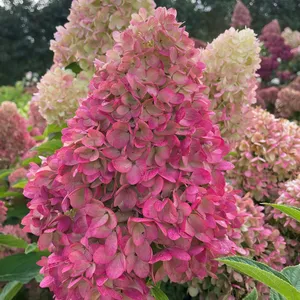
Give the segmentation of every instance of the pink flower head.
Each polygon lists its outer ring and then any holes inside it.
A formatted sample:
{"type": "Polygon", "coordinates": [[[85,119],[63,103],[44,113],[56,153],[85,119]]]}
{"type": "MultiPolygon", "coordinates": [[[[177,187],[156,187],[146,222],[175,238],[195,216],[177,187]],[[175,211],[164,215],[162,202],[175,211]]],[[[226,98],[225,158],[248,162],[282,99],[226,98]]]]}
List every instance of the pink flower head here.
{"type": "Polygon", "coordinates": [[[249,11],[247,7],[239,0],[238,0],[234,8],[234,9],[231,21],[231,26],[235,28],[242,28],[246,26],[246,27],[250,27],[250,26],[252,19],[249,11]]]}
{"type": "Polygon", "coordinates": [[[12,102],[3,102],[0,106],[0,164],[1,168],[5,169],[6,168],[15,162],[17,158],[24,154],[29,149],[34,146],[35,142],[30,136],[27,130],[27,126],[26,121],[18,112],[16,105],[12,102]]]}
{"type": "Polygon", "coordinates": [[[1,201],[0,202],[0,222],[1,224],[6,220],[7,208],[5,205],[5,202],[1,201]]]}
{"type": "Polygon", "coordinates": [[[247,129],[243,140],[234,148],[235,155],[231,157],[231,161],[235,166],[234,170],[229,171],[228,176],[231,179],[234,186],[250,193],[251,197],[257,201],[265,200],[270,201],[277,198],[280,184],[295,177],[299,171],[300,157],[300,129],[297,124],[284,119],[275,118],[275,116],[260,108],[252,108],[253,118],[250,125],[247,129]]]}
{"type": "Polygon", "coordinates": [[[230,149],[220,136],[218,128],[211,121],[210,103],[203,94],[204,87],[201,81],[203,66],[197,49],[185,30],[176,20],[176,11],[172,9],[158,8],[153,16],[147,17],[145,10],[141,9],[139,14],[134,14],[129,29],[114,35],[117,44],[106,55],[106,60],[95,62],[96,73],[90,84],[89,96],[83,101],[63,133],[64,146],[53,155],[47,158],[39,169],[34,166],[29,182],[24,191],[24,195],[31,200],[28,205],[30,212],[23,220],[25,230],[39,236],[39,246],[52,252],[51,256],[41,262],[44,279],[41,284],[50,288],[61,299],[89,299],[100,294],[105,299],[151,299],[145,278],[150,278],[156,282],[168,276],[174,282],[185,282],[195,277],[202,278],[217,271],[216,257],[233,253],[236,247],[230,238],[229,228],[241,225],[235,221],[237,213],[234,194],[225,193],[224,171],[231,169],[232,165],[223,159],[230,149]]]}

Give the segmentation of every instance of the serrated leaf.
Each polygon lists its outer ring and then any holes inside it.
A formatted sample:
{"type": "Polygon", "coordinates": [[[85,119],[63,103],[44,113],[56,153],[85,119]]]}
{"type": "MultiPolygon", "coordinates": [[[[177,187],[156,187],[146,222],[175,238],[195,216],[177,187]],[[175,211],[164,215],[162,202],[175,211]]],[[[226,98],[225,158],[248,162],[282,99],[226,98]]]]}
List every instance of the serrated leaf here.
{"type": "Polygon", "coordinates": [[[4,170],[0,170],[0,179],[4,179],[5,178],[12,173],[13,170],[11,169],[8,169],[4,170]]]}
{"type": "Polygon", "coordinates": [[[35,164],[39,164],[41,163],[41,159],[37,156],[30,158],[28,158],[22,161],[22,166],[25,166],[23,167],[27,166],[32,162],[37,163],[35,164]]]}
{"type": "Polygon", "coordinates": [[[244,298],[242,299],[245,300],[257,300],[258,298],[258,294],[256,288],[255,288],[250,292],[252,293],[250,293],[244,298]]]}
{"type": "Polygon", "coordinates": [[[38,153],[40,155],[49,155],[53,154],[56,150],[62,147],[62,143],[61,140],[54,139],[43,143],[40,145],[34,148],[38,153]]]}
{"type": "Polygon", "coordinates": [[[25,249],[28,245],[28,243],[22,239],[14,236],[13,235],[5,234],[0,234],[0,244],[3,245],[10,247],[18,248],[22,248],[25,249]]]}
{"type": "Polygon", "coordinates": [[[169,300],[167,296],[158,286],[153,286],[155,287],[151,288],[151,293],[153,297],[157,300],[169,300]]]}
{"type": "Polygon", "coordinates": [[[236,270],[249,276],[256,280],[260,281],[268,286],[278,292],[289,300],[300,300],[300,292],[294,287],[291,284],[285,275],[273,269],[266,265],[252,260],[248,258],[237,256],[231,257],[226,257],[218,259],[218,261],[222,262],[236,270]]]}
{"type": "Polygon", "coordinates": [[[15,297],[22,287],[24,285],[20,282],[16,281],[12,281],[8,283],[7,283],[1,292],[0,296],[0,300],[11,300],[15,297]]]}
{"type": "Polygon", "coordinates": [[[300,291],[300,265],[295,265],[297,266],[290,266],[285,268],[280,272],[283,274],[287,277],[292,285],[299,291],[300,291]]]}
{"type": "Polygon", "coordinates": [[[25,250],[25,254],[30,254],[28,253],[34,252],[38,250],[37,244],[35,243],[34,243],[27,245],[27,246],[25,250]]]}
{"type": "Polygon", "coordinates": [[[37,252],[26,254],[17,254],[6,257],[0,260],[0,281],[18,281],[22,283],[27,283],[31,280],[36,277],[39,272],[40,268],[41,267],[36,264],[43,255],[43,253],[37,252]]]}
{"type": "Polygon", "coordinates": [[[23,179],[22,179],[18,181],[14,184],[13,185],[12,187],[15,188],[19,188],[24,189],[24,188],[26,185],[28,181],[29,180],[23,179]]]}
{"type": "Polygon", "coordinates": [[[272,289],[270,291],[270,299],[268,300],[286,300],[286,298],[281,295],[277,292],[272,289]]]}
{"type": "Polygon", "coordinates": [[[292,206],[283,205],[279,204],[276,204],[264,203],[264,205],[270,206],[281,211],[282,212],[286,214],[292,218],[300,222],[300,209],[296,207],[292,206]]]}

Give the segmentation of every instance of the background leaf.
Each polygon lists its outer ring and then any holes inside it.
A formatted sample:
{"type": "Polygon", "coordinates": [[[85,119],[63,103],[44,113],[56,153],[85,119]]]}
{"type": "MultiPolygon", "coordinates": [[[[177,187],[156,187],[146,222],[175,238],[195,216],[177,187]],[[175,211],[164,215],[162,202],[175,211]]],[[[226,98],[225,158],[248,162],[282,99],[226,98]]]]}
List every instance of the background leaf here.
{"type": "Polygon", "coordinates": [[[6,257],[0,260],[0,281],[18,281],[22,283],[27,283],[38,275],[40,268],[41,267],[36,264],[45,253],[39,252],[35,252],[27,254],[17,254],[6,257]]]}
{"type": "Polygon", "coordinates": [[[153,286],[155,287],[151,288],[151,293],[154,297],[157,300],[169,300],[169,299],[165,293],[157,286],[153,286]]]}
{"type": "Polygon", "coordinates": [[[246,296],[243,300],[257,300],[258,298],[258,294],[256,288],[254,288],[251,292],[251,293],[246,296]]]}
{"type": "Polygon", "coordinates": [[[284,296],[289,300],[300,300],[300,294],[295,287],[293,287],[285,275],[275,270],[264,264],[251,260],[252,259],[236,256],[231,257],[227,257],[218,259],[218,261],[222,262],[236,270],[249,276],[263,283],[272,288],[284,296]]]}
{"type": "Polygon", "coordinates": [[[296,207],[284,205],[278,204],[274,204],[264,203],[264,204],[272,207],[279,210],[284,213],[291,217],[299,222],[300,222],[300,209],[296,207]]]}
{"type": "Polygon", "coordinates": [[[11,300],[15,297],[22,287],[24,285],[20,282],[16,281],[12,281],[8,283],[7,283],[1,292],[0,296],[0,300],[11,300]]]}
{"type": "Polygon", "coordinates": [[[21,248],[25,249],[28,245],[28,243],[22,239],[9,234],[5,235],[4,234],[0,234],[0,243],[1,245],[5,245],[10,247],[21,248]]]}
{"type": "Polygon", "coordinates": [[[22,179],[18,181],[14,184],[13,185],[12,187],[15,188],[19,188],[24,189],[24,188],[26,185],[28,181],[26,179],[22,179]]]}

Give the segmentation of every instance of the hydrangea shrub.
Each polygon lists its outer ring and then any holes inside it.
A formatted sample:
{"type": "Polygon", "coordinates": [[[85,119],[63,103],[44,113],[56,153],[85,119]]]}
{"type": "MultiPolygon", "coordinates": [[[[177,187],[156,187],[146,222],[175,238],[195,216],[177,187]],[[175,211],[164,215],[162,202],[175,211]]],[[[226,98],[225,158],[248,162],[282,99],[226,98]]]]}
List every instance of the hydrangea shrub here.
{"type": "Polygon", "coordinates": [[[234,169],[229,171],[228,176],[231,180],[234,186],[250,193],[254,200],[259,201],[263,200],[266,201],[275,200],[278,195],[279,184],[296,177],[299,171],[300,157],[300,128],[296,123],[283,119],[275,118],[275,116],[260,108],[253,108],[252,111],[253,118],[250,125],[245,132],[245,136],[234,149],[234,154],[231,158],[231,162],[235,165],[234,169]]]}
{"type": "Polygon", "coordinates": [[[233,142],[240,139],[247,125],[246,116],[250,105],[256,102],[255,95],[255,91],[257,86],[255,75],[260,65],[260,60],[259,55],[260,49],[258,41],[253,30],[249,29],[238,31],[232,28],[219,36],[201,52],[201,57],[206,66],[204,73],[204,82],[208,88],[206,92],[211,102],[211,108],[215,113],[213,120],[219,124],[221,133],[224,138],[230,142],[233,142]]]}
{"type": "Polygon", "coordinates": [[[33,163],[24,195],[32,200],[28,205],[30,212],[23,220],[25,230],[39,236],[38,244],[41,249],[48,249],[53,253],[40,262],[44,277],[41,286],[50,288],[58,299],[98,299],[100,294],[103,299],[151,299],[146,278],[156,282],[168,276],[172,282],[183,283],[195,277],[202,278],[216,273],[218,265],[214,258],[235,253],[236,246],[230,238],[229,228],[239,227],[234,194],[225,192],[224,171],[233,167],[223,159],[229,150],[211,119],[210,102],[203,93],[205,87],[201,80],[204,65],[197,49],[185,30],[176,20],[176,11],[172,9],[158,8],[153,16],[148,17],[145,9],[134,15],[129,29],[113,35],[116,43],[112,50],[107,51],[105,61],[96,60],[96,73],[90,85],[90,92],[64,130],[62,139],[64,146],[53,155],[46,159],[40,168],[33,163]]]}

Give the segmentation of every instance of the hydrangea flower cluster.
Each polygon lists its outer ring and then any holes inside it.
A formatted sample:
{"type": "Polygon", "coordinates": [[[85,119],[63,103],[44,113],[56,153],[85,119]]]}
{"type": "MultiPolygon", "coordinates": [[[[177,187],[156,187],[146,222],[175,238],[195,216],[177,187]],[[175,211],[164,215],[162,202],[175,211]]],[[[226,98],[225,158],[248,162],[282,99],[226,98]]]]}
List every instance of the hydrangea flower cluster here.
{"type": "MultiPolygon", "coordinates": [[[[243,226],[239,229],[235,229],[235,233],[231,236],[235,237],[235,241],[239,248],[240,254],[245,255],[259,261],[267,264],[277,270],[281,270],[285,266],[287,253],[286,248],[286,242],[277,229],[265,223],[265,216],[263,212],[264,208],[254,204],[248,193],[244,197],[236,196],[240,219],[243,218],[243,226]]],[[[195,279],[191,282],[188,290],[192,297],[200,293],[200,299],[224,299],[228,300],[242,299],[256,286],[261,297],[260,299],[269,299],[269,289],[262,284],[255,283],[253,279],[242,275],[223,265],[219,267],[217,278],[206,278],[201,281],[195,279]]]]}
{"type": "Polygon", "coordinates": [[[239,0],[238,0],[235,6],[232,17],[231,22],[231,26],[235,28],[239,28],[250,27],[252,19],[251,16],[250,12],[246,6],[239,0]]]}
{"type": "MultiPolygon", "coordinates": [[[[45,118],[41,115],[39,111],[39,107],[37,103],[35,103],[37,102],[32,100],[29,105],[29,121],[28,119],[29,124],[32,128],[32,130],[30,132],[31,135],[34,136],[42,135],[46,127],[46,122],[45,118]]],[[[35,99],[37,98],[39,97],[35,97],[35,99]]]]}
{"type": "Polygon", "coordinates": [[[279,116],[285,118],[293,118],[296,114],[300,112],[300,76],[299,76],[286,87],[281,90],[278,95],[278,99],[276,101],[276,109],[279,116]]]}
{"type": "MultiPolygon", "coordinates": [[[[294,180],[289,181],[284,184],[282,188],[279,192],[279,197],[276,201],[275,203],[293,206],[300,208],[300,175],[298,175],[298,178],[294,180]]],[[[273,211],[272,209],[272,216],[280,225],[283,230],[289,230],[299,235],[300,233],[300,227],[299,223],[295,220],[289,217],[285,214],[281,212],[278,210],[274,209],[273,211]]]]}
{"type": "Polygon", "coordinates": [[[296,30],[294,31],[290,30],[292,29],[288,27],[286,28],[285,28],[281,35],[284,39],[286,44],[290,46],[292,48],[296,48],[300,46],[300,32],[296,30]]]}
{"type": "Polygon", "coordinates": [[[273,71],[277,69],[280,64],[278,60],[288,61],[293,58],[293,54],[291,51],[291,47],[285,43],[284,39],[281,35],[281,31],[280,26],[277,20],[274,20],[268,24],[262,29],[262,33],[259,38],[263,43],[268,52],[268,55],[262,57],[262,61],[261,68],[258,73],[264,80],[269,80],[271,76],[273,71]]]}
{"type": "Polygon", "coordinates": [[[33,100],[39,107],[39,111],[49,124],[55,123],[60,125],[66,122],[66,120],[74,116],[76,109],[78,108],[80,99],[86,97],[88,89],[88,84],[90,77],[88,73],[83,71],[76,75],[75,73],[68,69],[61,68],[54,65],[42,78],[37,86],[39,91],[35,96],[33,100]]]}
{"type": "Polygon", "coordinates": [[[1,169],[7,168],[16,161],[17,158],[25,153],[29,149],[34,146],[35,142],[31,137],[27,130],[27,126],[26,121],[18,112],[16,105],[12,102],[4,101],[0,106],[0,165],[1,169]]]}
{"type": "Polygon", "coordinates": [[[90,85],[90,92],[64,130],[62,139],[64,146],[44,162],[40,168],[33,164],[24,195],[32,200],[28,205],[30,212],[22,221],[27,231],[39,236],[38,244],[41,249],[48,249],[53,253],[40,262],[44,276],[41,286],[50,288],[58,299],[98,299],[99,295],[106,299],[151,299],[145,278],[149,277],[156,282],[168,276],[171,281],[182,283],[195,277],[203,278],[216,272],[218,265],[214,258],[234,253],[236,247],[229,237],[228,228],[239,227],[234,195],[226,193],[223,171],[231,169],[232,165],[223,159],[229,150],[220,135],[217,127],[210,119],[211,113],[209,100],[205,98],[201,78],[204,67],[197,49],[185,30],[176,20],[176,11],[172,9],[158,8],[153,16],[148,18],[145,9],[134,15],[129,29],[114,35],[116,43],[112,50],[107,51],[106,61],[96,61],[96,73],[90,85]]]}
{"type": "Polygon", "coordinates": [[[112,48],[114,42],[111,34],[115,31],[122,31],[128,27],[132,14],[137,12],[142,7],[146,9],[149,14],[153,14],[155,4],[153,0],[102,0],[98,1],[94,0],[74,0],[72,5],[68,19],[69,22],[62,26],[58,27],[55,36],[55,40],[51,41],[51,45],[50,49],[54,52],[54,63],[62,67],[66,67],[73,62],[78,62],[83,70],[92,70],[94,67],[94,62],[95,58],[105,55],[106,51],[112,48]]]}
{"type": "Polygon", "coordinates": [[[25,168],[21,167],[16,169],[8,176],[8,180],[11,186],[12,185],[14,184],[21,179],[26,178],[27,170],[25,168]]]}
{"type": "Polygon", "coordinates": [[[275,107],[275,103],[278,97],[279,89],[278,87],[272,86],[273,87],[269,87],[260,89],[257,90],[257,96],[256,94],[257,100],[257,104],[261,106],[261,107],[265,109],[268,108],[273,108],[275,107]]]}
{"type": "Polygon", "coordinates": [[[247,125],[245,118],[249,105],[255,103],[255,91],[257,86],[255,76],[255,74],[259,67],[260,60],[259,55],[260,49],[258,41],[253,30],[249,29],[238,31],[231,27],[218,37],[201,52],[201,57],[206,66],[204,73],[204,82],[208,87],[207,91],[208,96],[211,101],[211,109],[217,113],[213,116],[213,120],[219,124],[222,136],[230,142],[235,141],[239,139],[247,125]]]}
{"type": "Polygon", "coordinates": [[[235,166],[234,170],[229,171],[228,175],[234,186],[247,192],[249,191],[251,195],[256,201],[267,200],[271,198],[275,200],[278,194],[279,184],[294,178],[299,171],[300,157],[300,129],[297,124],[284,119],[277,119],[275,116],[260,108],[252,108],[253,118],[250,125],[247,129],[243,140],[234,149],[235,155],[231,157],[231,161],[235,166]]]}

